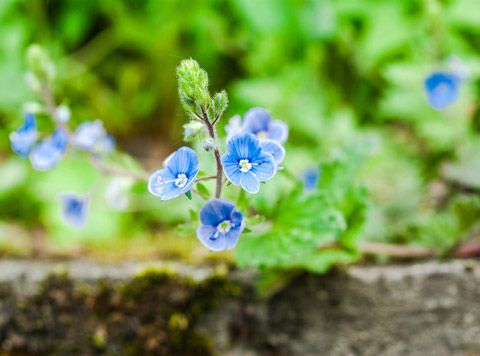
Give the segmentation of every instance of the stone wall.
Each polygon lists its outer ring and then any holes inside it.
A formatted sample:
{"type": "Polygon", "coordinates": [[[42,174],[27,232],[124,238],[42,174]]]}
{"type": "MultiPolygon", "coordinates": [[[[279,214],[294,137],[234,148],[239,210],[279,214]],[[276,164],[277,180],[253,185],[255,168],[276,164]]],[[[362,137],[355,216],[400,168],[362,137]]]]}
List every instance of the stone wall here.
{"type": "Polygon", "coordinates": [[[382,266],[355,266],[323,276],[303,274],[295,278],[284,288],[265,299],[257,295],[254,287],[257,274],[251,271],[235,271],[225,275],[220,269],[179,265],[166,266],[149,263],[128,263],[120,265],[102,265],[83,261],[55,262],[0,260],[0,346],[3,351],[0,355],[132,355],[313,356],[381,355],[436,356],[480,356],[480,263],[476,261],[454,261],[382,266]]]}

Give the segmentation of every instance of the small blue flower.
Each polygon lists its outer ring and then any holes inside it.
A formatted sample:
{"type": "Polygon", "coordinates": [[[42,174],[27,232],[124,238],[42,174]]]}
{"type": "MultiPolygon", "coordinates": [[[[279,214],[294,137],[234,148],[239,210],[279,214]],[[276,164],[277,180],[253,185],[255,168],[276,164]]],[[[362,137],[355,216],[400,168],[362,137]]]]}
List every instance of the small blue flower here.
{"type": "Polygon", "coordinates": [[[46,171],[52,168],[58,164],[63,157],[65,153],[68,143],[68,136],[66,132],[61,128],[57,128],[52,134],[50,138],[42,141],[32,150],[29,157],[33,167],[34,168],[41,171],[46,171]]]}
{"type": "Polygon", "coordinates": [[[72,145],[84,151],[95,154],[104,155],[111,153],[115,147],[115,142],[112,136],[108,135],[105,130],[102,121],[98,120],[93,121],[86,121],[79,125],[73,134],[72,141],[72,145]]]}
{"type": "Polygon", "coordinates": [[[243,189],[253,194],[258,193],[261,181],[267,181],[275,175],[276,171],[276,165],[273,156],[269,153],[263,152],[259,141],[252,133],[240,133],[229,140],[227,146],[227,154],[223,155],[221,159],[226,176],[233,185],[241,185],[243,189]]]}
{"type": "Polygon", "coordinates": [[[166,163],[166,168],[157,171],[150,176],[148,187],[149,191],[154,195],[159,197],[163,200],[169,200],[186,193],[190,190],[198,173],[198,158],[196,154],[191,148],[184,146],[177,150],[171,158],[166,163]]]}
{"type": "Polygon", "coordinates": [[[10,134],[11,147],[13,151],[19,155],[24,158],[28,157],[37,140],[38,135],[36,122],[35,117],[32,113],[26,113],[24,117],[24,124],[18,129],[10,134]]]}
{"type": "Polygon", "coordinates": [[[90,199],[88,195],[83,196],[79,196],[75,194],[66,193],[61,195],[60,197],[62,204],[62,215],[65,222],[78,228],[82,228],[86,221],[88,216],[90,199]]]}
{"type": "Polygon", "coordinates": [[[312,191],[316,189],[317,189],[318,183],[320,176],[320,168],[315,166],[308,169],[303,173],[302,178],[304,186],[305,191],[312,191]]]}
{"type": "Polygon", "coordinates": [[[234,204],[227,200],[215,198],[207,201],[202,208],[200,212],[200,218],[201,224],[197,230],[197,236],[201,243],[209,249],[215,251],[230,250],[234,248],[238,241],[240,235],[245,227],[245,223],[243,215],[239,210],[235,210],[234,204]]]}
{"type": "Polygon", "coordinates": [[[285,148],[280,144],[276,141],[268,139],[260,141],[260,142],[262,149],[263,153],[264,152],[270,153],[273,157],[277,166],[278,170],[279,166],[283,161],[285,157],[285,148]]]}
{"type": "Polygon", "coordinates": [[[271,116],[264,108],[253,108],[248,110],[244,117],[242,128],[244,132],[249,132],[255,135],[260,139],[264,139],[266,138],[274,140],[282,144],[285,142],[288,136],[288,127],[285,122],[278,120],[272,120],[271,116]]]}
{"type": "Polygon", "coordinates": [[[424,85],[428,103],[433,108],[440,111],[444,109],[455,101],[458,95],[460,80],[456,75],[440,72],[435,72],[426,78],[424,85]]]}

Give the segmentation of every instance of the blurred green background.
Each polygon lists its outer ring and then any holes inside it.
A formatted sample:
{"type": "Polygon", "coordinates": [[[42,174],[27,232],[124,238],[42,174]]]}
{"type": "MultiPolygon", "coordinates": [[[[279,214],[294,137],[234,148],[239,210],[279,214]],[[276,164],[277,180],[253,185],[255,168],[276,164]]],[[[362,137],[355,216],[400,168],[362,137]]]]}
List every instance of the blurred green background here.
{"type": "MultiPolygon", "coordinates": [[[[480,80],[480,1],[474,0],[362,0],[201,0],[195,1],[149,0],[1,0],[0,5],[0,244],[4,253],[26,254],[102,252],[102,256],[116,257],[153,255],[214,258],[192,235],[176,235],[173,228],[190,217],[186,198],[164,203],[146,193],[145,183],[133,186],[130,208],[123,213],[106,206],[102,191],[111,179],[103,178],[78,156],[66,159],[51,172],[37,172],[10,151],[9,132],[21,126],[24,103],[37,100],[25,84],[25,49],[32,43],[39,43],[50,51],[58,73],[54,91],[57,102],[69,105],[72,111],[71,127],[85,120],[101,119],[110,133],[116,138],[119,149],[133,156],[150,172],[160,168],[163,158],[182,144],[182,127],[186,119],[177,99],[175,68],[183,58],[195,58],[209,74],[212,92],[225,88],[230,95],[230,106],[220,126],[224,126],[230,117],[254,106],[262,106],[290,126],[285,165],[295,175],[340,148],[361,138],[373,156],[361,169],[358,179],[367,186],[369,194],[368,216],[362,239],[433,247],[443,253],[460,241],[478,236],[480,175],[480,80]],[[470,79],[462,86],[458,101],[444,112],[437,112],[427,105],[422,88],[425,77],[434,70],[442,69],[449,54],[459,56],[470,69],[470,79]],[[62,223],[57,194],[65,191],[86,192],[96,186],[89,222],[81,231],[62,223]]],[[[129,158],[116,157],[128,166],[129,158]]]]}

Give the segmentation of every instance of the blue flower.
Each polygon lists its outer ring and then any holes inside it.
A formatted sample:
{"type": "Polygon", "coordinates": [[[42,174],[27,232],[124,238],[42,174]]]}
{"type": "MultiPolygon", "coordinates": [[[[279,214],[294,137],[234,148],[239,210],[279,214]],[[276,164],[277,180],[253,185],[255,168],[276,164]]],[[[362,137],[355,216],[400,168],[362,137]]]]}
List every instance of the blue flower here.
{"type": "Polygon", "coordinates": [[[186,193],[190,190],[198,173],[198,158],[195,152],[188,147],[184,146],[177,150],[170,159],[166,162],[166,168],[157,171],[150,176],[148,187],[149,191],[154,195],[159,197],[163,200],[169,200],[186,193]]]}
{"type": "Polygon", "coordinates": [[[440,111],[444,109],[455,101],[458,95],[460,80],[456,75],[440,72],[435,72],[426,78],[424,85],[428,103],[433,108],[440,111]]]}
{"type": "Polygon", "coordinates": [[[239,210],[235,210],[234,203],[223,199],[215,198],[207,201],[202,208],[200,212],[200,218],[201,224],[197,230],[197,236],[201,243],[209,249],[214,251],[229,250],[235,247],[241,234],[245,227],[245,223],[243,215],[239,210]]]}
{"type": "Polygon", "coordinates": [[[88,216],[90,199],[88,195],[83,196],[79,196],[75,194],[66,193],[60,196],[62,203],[62,215],[65,222],[78,228],[82,228],[86,221],[88,216]]]}
{"type": "Polygon", "coordinates": [[[260,141],[260,142],[262,149],[263,153],[264,152],[270,153],[273,157],[277,166],[278,170],[279,166],[283,161],[285,157],[285,148],[280,144],[276,141],[268,139],[260,141]]]}
{"type": "Polygon", "coordinates": [[[248,110],[244,117],[242,128],[244,132],[249,132],[255,135],[260,139],[264,139],[266,138],[274,140],[282,144],[285,142],[288,136],[288,127],[285,122],[278,120],[272,120],[271,115],[267,111],[262,108],[253,108],[248,110]]]}
{"type": "Polygon", "coordinates": [[[316,189],[318,185],[318,183],[320,176],[320,168],[315,166],[308,169],[303,173],[302,178],[304,186],[305,191],[312,191],[316,189]]]}
{"type": "Polygon", "coordinates": [[[38,135],[36,122],[35,117],[32,113],[26,113],[24,117],[24,124],[18,129],[10,134],[11,147],[13,151],[25,159],[29,155],[37,140],[38,135]]]}
{"type": "Polygon", "coordinates": [[[42,141],[32,150],[29,157],[33,167],[38,170],[43,171],[49,170],[58,164],[63,157],[65,153],[68,143],[68,136],[66,132],[61,128],[57,128],[52,134],[50,138],[42,141]]]}
{"type": "Polygon", "coordinates": [[[263,152],[259,141],[252,133],[240,133],[229,140],[227,146],[227,154],[223,155],[221,159],[226,176],[233,185],[241,185],[243,189],[253,194],[258,193],[261,181],[267,181],[275,175],[276,171],[276,165],[273,156],[269,153],[263,152]]]}
{"type": "Polygon", "coordinates": [[[95,121],[86,121],[79,125],[73,134],[72,139],[72,144],[76,147],[87,152],[104,155],[111,153],[115,147],[115,143],[112,137],[106,133],[101,120],[97,120],[95,121]]]}

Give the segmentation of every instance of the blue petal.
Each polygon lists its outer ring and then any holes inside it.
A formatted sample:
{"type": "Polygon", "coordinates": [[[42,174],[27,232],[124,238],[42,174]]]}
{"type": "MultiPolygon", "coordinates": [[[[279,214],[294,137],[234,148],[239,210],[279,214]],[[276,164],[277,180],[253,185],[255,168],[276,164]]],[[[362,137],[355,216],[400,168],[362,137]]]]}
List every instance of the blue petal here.
{"type": "Polygon", "coordinates": [[[227,144],[227,154],[230,155],[232,160],[239,161],[243,159],[253,160],[261,151],[261,147],[259,141],[254,135],[250,133],[245,132],[236,135],[229,140],[227,144]]]}
{"type": "Polygon", "coordinates": [[[63,129],[59,127],[58,126],[52,134],[51,139],[54,146],[59,150],[63,152],[65,152],[66,149],[68,145],[68,136],[67,132],[63,129]]]}
{"type": "Polygon", "coordinates": [[[261,108],[253,108],[248,110],[244,116],[243,125],[243,130],[251,133],[256,134],[262,131],[268,131],[269,125],[271,120],[271,116],[265,109],[261,108]]]}
{"type": "Polygon", "coordinates": [[[176,178],[168,169],[162,169],[155,172],[150,176],[148,185],[148,189],[150,193],[161,198],[163,200],[168,200],[176,197],[181,194],[181,189],[176,186],[174,182],[176,178]]]}
{"type": "Polygon", "coordinates": [[[226,220],[229,220],[232,213],[235,207],[233,203],[227,200],[217,198],[213,198],[208,200],[203,206],[200,212],[200,220],[203,225],[207,225],[216,227],[217,225],[226,220]]]}
{"type": "Polygon", "coordinates": [[[90,200],[88,195],[83,197],[72,194],[64,194],[60,197],[62,201],[62,212],[64,220],[68,223],[78,228],[83,227],[86,221],[88,215],[89,207],[89,202],[90,200]]]}
{"type": "Polygon", "coordinates": [[[167,161],[167,167],[173,175],[177,176],[179,174],[186,174],[189,179],[196,170],[198,174],[198,158],[195,152],[191,148],[184,146],[177,150],[172,158],[167,161]]]}
{"type": "Polygon", "coordinates": [[[240,235],[243,231],[245,227],[245,221],[243,215],[240,211],[235,210],[232,214],[230,219],[232,226],[231,230],[225,235],[226,241],[226,249],[229,250],[233,249],[237,243],[240,235]]]}
{"type": "Polygon", "coordinates": [[[312,167],[308,169],[303,173],[303,178],[304,188],[305,190],[310,191],[316,189],[318,185],[318,181],[320,176],[320,168],[318,167],[312,167]]]}
{"type": "Polygon", "coordinates": [[[224,234],[218,234],[216,227],[211,226],[207,225],[200,225],[197,229],[197,237],[202,244],[209,249],[216,252],[220,251],[225,250],[227,246],[227,242],[226,238],[224,234]]]}
{"type": "Polygon", "coordinates": [[[31,151],[37,140],[38,135],[36,123],[34,115],[30,113],[26,113],[24,119],[24,123],[19,129],[15,131],[10,134],[11,147],[13,151],[21,156],[21,157],[26,158],[31,151]]]}
{"type": "Polygon", "coordinates": [[[267,138],[274,140],[282,144],[287,140],[288,136],[288,126],[285,122],[278,120],[276,120],[271,123],[267,132],[267,138]]]}
{"type": "MultiPolygon", "coordinates": [[[[259,191],[260,183],[258,179],[251,170],[247,172],[246,172],[241,175],[241,179],[240,183],[243,189],[252,194],[256,194],[259,191]]],[[[272,157],[272,161],[273,163],[273,159],[272,157]]]]}
{"type": "Polygon", "coordinates": [[[424,84],[428,102],[431,107],[437,110],[443,110],[455,101],[458,95],[458,89],[460,81],[458,77],[452,74],[438,72],[432,74],[426,79],[424,84]]]}
{"type": "Polygon", "coordinates": [[[251,172],[256,176],[259,181],[266,181],[272,178],[276,173],[276,166],[274,158],[271,154],[265,152],[261,152],[261,153],[252,163],[251,172]]]}
{"type": "Polygon", "coordinates": [[[285,155],[285,150],[283,146],[276,141],[267,139],[269,140],[262,140],[261,142],[262,152],[266,152],[272,155],[274,159],[277,166],[281,164],[283,162],[285,155]]]}
{"type": "Polygon", "coordinates": [[[97,120],[95,121],[88,121],[83,123],[79,125],[73,134],[72,140],[72,144],[76,147],[82,150],[89,152],[93,151],[98,143],[101,141],[106,134],[102,121],[97,120]]]}
{"type": "Polygon", "coordinates": [[[51,138],[41,141],[31,152],[29,157],[32,164],[33,168],[41,171],[45,171],[50,169],[57,165],[63,157],[68,143],[68,137],[64,130],[57,128],[52,135],[51,138]]]}
{"type": "Polygon", "coordinates": [[[233,160],[230,155],[226,154],[221,157],[221,159],[225,174],[227,178],[232,184],[236,185],[240,185],[241,172],[238,165],[237,161],[233,160]]]}
{"type": "Polygon", "coordinates": [[[237,134],[238,134],[242,132],[241,117],[240,115],[235,115],[230,119],[228,124],[225,126],[225,130],[227,134],[227,141],[237,134]]]}
{"type": "Polygon", "coordinates": [[[101,139],[99,151],[100,154],[105,155],[111,154],[115,149],[116,143],[115,145],[115,140],[111,135],[107,134],[101,139]]]}

